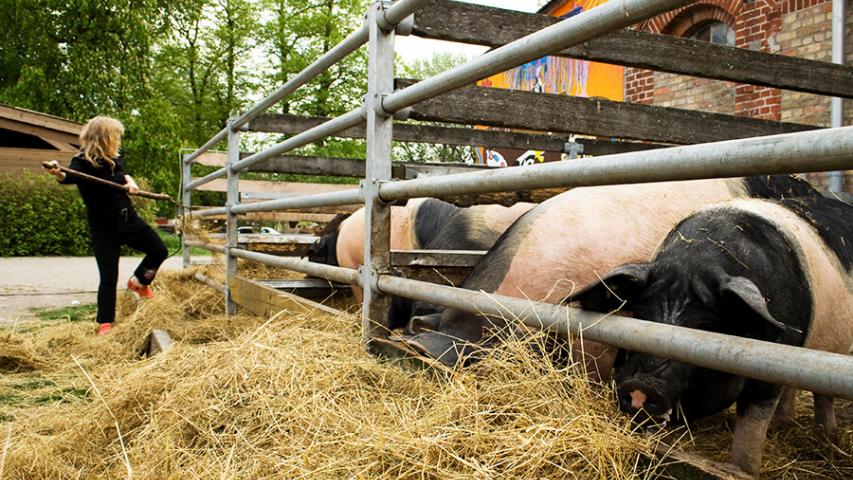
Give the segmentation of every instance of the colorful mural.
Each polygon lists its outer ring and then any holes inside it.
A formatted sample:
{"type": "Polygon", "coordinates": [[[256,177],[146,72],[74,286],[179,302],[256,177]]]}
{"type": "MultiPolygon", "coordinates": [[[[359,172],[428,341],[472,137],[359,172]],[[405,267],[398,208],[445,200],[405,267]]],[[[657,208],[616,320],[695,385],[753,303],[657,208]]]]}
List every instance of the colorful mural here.
{"type": "MultiPolygon", "coordinates": [[[[586,97],[600,97],[620,101],[624,99],[624,71],[623,67],[561,57],[543,57],[511,70],[481,80],[478,85],[483,86],[586,97]]],[[[549,12],[540,12],[564,18],[573,16],[602,4],[608,0],[579,0],[565,2],[551,8],[549,12]]],[[[506,152],[500,149],[511,165],[521,164],[521,160],[529,161],[529,153],[524,151],[519,159],[515,159],[514,152],[506,152]]],[[[486,163],[487,148],[478,148],[478,163],[486,163]]],[[[545,155],[537,155],[537,160],[544,161],[545,155]]]]}

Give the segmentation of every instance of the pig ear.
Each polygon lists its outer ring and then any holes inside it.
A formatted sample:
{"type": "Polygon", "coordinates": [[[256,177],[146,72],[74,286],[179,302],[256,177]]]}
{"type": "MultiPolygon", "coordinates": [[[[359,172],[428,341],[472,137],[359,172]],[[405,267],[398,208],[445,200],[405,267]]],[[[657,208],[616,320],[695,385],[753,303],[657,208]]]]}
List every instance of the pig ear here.
{"type": "Polygon", "coordinates": [[[732,299],[737,299],[759,318],[766,323],[785,333],[791,333],[800,335],[804,334],[801,330],[785,324],[775,319],[769,311],[767,307],[766,301],[757,285],[750,280],[744,277],[731,277],[724,282],[721,288],[721,292],[724,297],[732,299]]]}
{"type": "Polygon", "coordinates": [[[646,285],[651,264],[646,263],[641,264],[627,264],[617,267],[606,274],[599,281],[575,293],[567,298],[566,303],[578,301],[583,309],[602,312],[610,311],[618,308],[626,302],[630,302],[646,285]]]}

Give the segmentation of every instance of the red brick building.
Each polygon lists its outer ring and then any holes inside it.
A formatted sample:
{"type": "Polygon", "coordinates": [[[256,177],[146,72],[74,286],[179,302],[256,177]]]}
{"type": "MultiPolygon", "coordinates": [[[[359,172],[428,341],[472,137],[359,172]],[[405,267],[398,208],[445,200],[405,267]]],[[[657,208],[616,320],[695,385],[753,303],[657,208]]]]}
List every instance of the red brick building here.
{"type": "MultiPolygon", "coordinates": [[[[691,5],[656,17],[642,23],[638,28],[649,32],[696,38],[748,49],[831,62],[832,0],[702,0],[691,5]]],[[[772,120],[830,126],[830,97],[691,77],[626,67],[625,80],[625,100],[631,102],[732,114],[772,120]]],[[[846,21],[846,63],[853,62],[853,13],[849,9],[846,21]]],[[[845,125],[853,124],[853,102],[845,101],[845,125]]],[[[813,182],[826,186],[826,174],[816,174],[810,177],[813,182]]],[[[845,179],[845,191],[853,191],[853,176],[848,172],[845,179]]]]}

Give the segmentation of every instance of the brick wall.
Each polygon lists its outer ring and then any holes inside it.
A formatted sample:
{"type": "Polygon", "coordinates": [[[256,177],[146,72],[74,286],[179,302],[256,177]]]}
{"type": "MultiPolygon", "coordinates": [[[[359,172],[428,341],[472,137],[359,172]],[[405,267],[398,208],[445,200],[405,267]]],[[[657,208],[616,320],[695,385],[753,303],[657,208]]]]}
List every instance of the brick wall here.
{"type": "MultiPolygon", "coordinates": [[[[736,47],[826,61],[831,61],[831,0],[755,0],[749,3],[738,0],[701,0],[693,5],[655,17],[640,25],[639,29],[655,33],[682,35],[694,24],[713,18],[734,26],[736,47]]],[[[757,118],[829,126],[829,101],[827,97],[762,87],[702,79],[659,72],[628,68],[626,72],[626,100],[632,102],[733,114],[757,118]]],[[[853,63],[853,11],[848,10],[847,25],[847,64],[853,63]]],[[[845,125],[853,125],[853,101],[845,101],[845,125]]],[[[826,174],[808,175],[809,180],[825,188],[827,183],[826,174]]],[[[845,191],[853,191],[853,175],[849,171],[845,178],[845,191]]]]}
{"type": "Polygon", "coordinates": [[[654,72],[653,79],[654,86],[653,97],[655,105],[692,110],[697,110],[728,114],[735,114],[735,100],[734,83],[685,76],[662,72],[654,72]]]}
{"type": "MultiPolygon", "coordinates": [[[[786,2],[781,18],[781,31],[776,37],[781,54],[822,61],[831,61],[831,31],[832,5],[831,1],[802,0],[786,2]]],[[[781,121],[824,126],[830,126],[830,97],[790,91],[781,91],[781,121]]],[[[853,64],[853,14],[848,14],[846,21],[846,63],[853,64]]],[[[819,173],[806,175],[811,182],[826,189],[828,182],[826,174],[819,173]]],[[[844,125],[853,125],[853,101],[844,101],[845,113],[844,125]]],[[[853,174],[848,171],[845,175],[845,191],[853,191],[853,174]]]]}

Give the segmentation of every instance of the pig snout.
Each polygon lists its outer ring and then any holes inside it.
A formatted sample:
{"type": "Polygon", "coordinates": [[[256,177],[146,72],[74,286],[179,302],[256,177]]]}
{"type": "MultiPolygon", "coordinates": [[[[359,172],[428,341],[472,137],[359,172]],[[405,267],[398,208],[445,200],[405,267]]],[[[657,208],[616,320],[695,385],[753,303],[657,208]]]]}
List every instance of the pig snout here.
{"type": "Polygon", "coordinates": [[[637,379],[630,379],[619,386],[617,390],[619,407],[621,411],[634,415],[642,411],[649,417],[658,420],[668,421],[672,411],[672,405],[665,395],[647,382],[637,379]]]}

